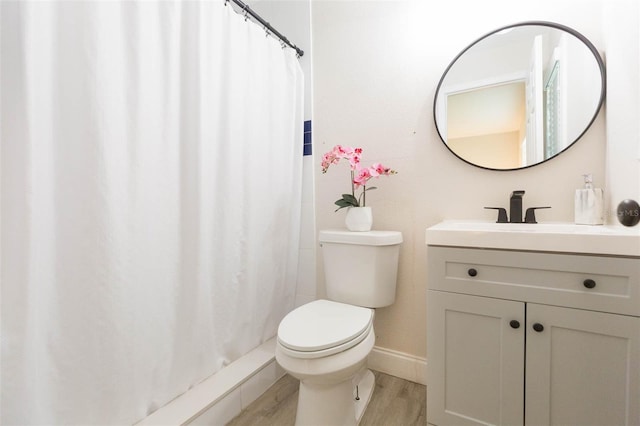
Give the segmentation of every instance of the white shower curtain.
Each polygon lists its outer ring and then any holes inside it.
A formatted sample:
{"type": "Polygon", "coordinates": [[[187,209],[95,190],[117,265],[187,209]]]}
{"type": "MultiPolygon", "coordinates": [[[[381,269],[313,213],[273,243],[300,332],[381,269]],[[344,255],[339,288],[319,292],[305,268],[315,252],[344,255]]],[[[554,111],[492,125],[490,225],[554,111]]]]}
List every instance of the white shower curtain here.
{"type": "Polygon", "coordinates": [[[2,200],[1,326],[2,347],[0,423],[5,424],[132,424],[275,334],[280,319],[293,307],[297,266],[302,160],[302,75],[295,53],[219,1],[97,2],[1,2],[1,190],[2,200]]]}

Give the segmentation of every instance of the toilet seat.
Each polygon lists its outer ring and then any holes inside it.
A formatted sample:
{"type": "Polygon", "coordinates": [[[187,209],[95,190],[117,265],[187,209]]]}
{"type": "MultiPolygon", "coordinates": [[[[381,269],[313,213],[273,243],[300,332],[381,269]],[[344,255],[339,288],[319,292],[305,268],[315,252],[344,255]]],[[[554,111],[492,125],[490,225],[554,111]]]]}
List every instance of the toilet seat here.
{"type": "Polygon", "coordinates": [[[318,358],[328,356],[348,349],[363,341],[372,330],[373,326],[374,310],[372,309],[325,300],[316,300],[300,307],[291,312],[282,320],[278,329],[278,342],[282,349],[287,355],[297,358],[318,358]]]}

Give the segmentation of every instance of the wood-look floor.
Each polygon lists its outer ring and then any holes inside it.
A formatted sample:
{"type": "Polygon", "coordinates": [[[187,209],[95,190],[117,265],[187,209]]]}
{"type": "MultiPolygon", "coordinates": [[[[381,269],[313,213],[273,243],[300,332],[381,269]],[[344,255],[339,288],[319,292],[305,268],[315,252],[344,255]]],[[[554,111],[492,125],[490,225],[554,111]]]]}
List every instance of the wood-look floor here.
{"type": "MultiPolygon", "coordinates": [[[[411,382],[389,375],[374,371],[376,379],[375,389],[370,402],[360,423],[361,426],[377,425],[384,426],[395,426],[426,425],[426,386],[411,382]]],[[[266,392],[230,422],[227,426],[285,426],[294,425],[298,393],[298,381],[289,375],[285,375],[266,392]]]]}

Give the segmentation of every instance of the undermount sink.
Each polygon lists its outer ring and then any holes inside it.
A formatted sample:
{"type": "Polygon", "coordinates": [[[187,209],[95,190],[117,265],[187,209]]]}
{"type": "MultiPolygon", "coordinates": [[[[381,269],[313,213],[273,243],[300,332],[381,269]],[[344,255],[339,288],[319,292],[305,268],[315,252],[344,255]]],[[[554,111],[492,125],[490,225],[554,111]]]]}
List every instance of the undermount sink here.
{"type": "Polygon", "coordinates": [[[426,241],[428,245],[434,245],[464,247],[478,247],[519,250],[535,250],[555,252],[583,253],[588,254],[606,254],[628,256],[640,256],[640,227],[629,228],[608,225],[600,226],[578,225],[567,223],[539,223],[535,224],[519,223],[498,223],[482,221],[463,221],[451,220],[442,222],[427,229],[426,234],[426,241]]]}

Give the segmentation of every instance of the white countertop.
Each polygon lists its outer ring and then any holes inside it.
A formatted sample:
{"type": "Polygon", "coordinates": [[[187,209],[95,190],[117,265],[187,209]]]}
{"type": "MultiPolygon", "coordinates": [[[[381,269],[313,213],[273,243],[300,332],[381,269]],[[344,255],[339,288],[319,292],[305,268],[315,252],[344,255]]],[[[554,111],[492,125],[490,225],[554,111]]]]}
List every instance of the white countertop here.
{"type": "Polygon", "coordinates": [[[640,257],[640,226],[630,227],[604,225],[600,226],[578,225],[567,223],[548,223],[526,224],[499,223],[480,221],[451,220],[442,222],[427,229],[426,234],[426,244],[431,245],[484,248],[562,252],[588,254],[598,254],[631,256],[640,257]]]}

